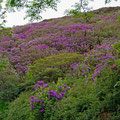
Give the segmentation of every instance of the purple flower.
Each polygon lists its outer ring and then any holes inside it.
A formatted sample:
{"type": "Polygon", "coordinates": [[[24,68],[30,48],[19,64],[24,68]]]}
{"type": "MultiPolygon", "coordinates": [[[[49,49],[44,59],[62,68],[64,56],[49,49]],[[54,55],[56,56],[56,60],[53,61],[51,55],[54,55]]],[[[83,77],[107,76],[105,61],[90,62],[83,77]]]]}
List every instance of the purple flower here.
{"type": "Polygon", "coordinates": [[[43,82],[45,81],[38,81],[38,85],[39,83],[40,85],[45,83],[43,82]]]}
{"type": "Polygon", "coordinates": [[[46,92],[49,94],[50,93],[54,93],[54,91],[53,90],[46,92]]]}
{"type": "Polygon", "coordinates": [[[38,91],[37,87],[35,90],[36,91],[38,91]]]}
{"type": "Polygon", "coordinates": [[[32,105],[31,108],[32,109],[34,109],[36,107],[32,105]]]}
{"type": "Polygon", "coordinates": [[[62,86],[66,87],[66,85],[64,85],[62,86]]]}
{"type": "Polygon", "coordinates": [[[50,46],[42,45],[42,49],[48,49],[49,47],[50,46]]]}
{"type": "Polygon", "coordinates": [[[34,87],[39,87],[39,88],[43,86],[39,85],[34,85],[34,87]]]}
{"type": "Polygon", "coordinates": [[[96,58],[99,60],[102,58],[100,57],[96,58]]]}
{"type": "Polygon", "coordinates": [[[38,85],[39,88],[43,86],[42,85],[38,85]]]}
{"type": "Polygon", "coordinates": [[[112,69],[116,66],[114,63],[114,65],[109,68],[112,69]]]}
{"type": "Polygon", "coordinates": [[[41,100],[36,100],[36,102],[41,102],[41,100]]]}
{"type": "Polygon", "coordinates": [[[38,85],[34,85],[34,87],[38,87],[38,85]]]}
{"type": "Polygon", "coordinates": [[[106,59],[107,56],[104,56],[103,59],[106,59]]]}
{"type": "Polygon", "coordinates": [[[62,97],[64,95],[66,94],[63,92],[61,92],[62,97]]]}
{"type": "Polygon", "coordinates": [[[56,97],[58,98],[62,98],[62,95],[60,94],[56,97]]]}
{"type": "Polygon", "coordinates": [[[66,92],[66,90],[63,90],[63,92],[66,92]]]}
{"type": "Polygon", "coordinates": [[[42,104],[42,108],[44,105],[45,104],[42,104]]]}
{"type": "Polygon", "coordinates": [[[62,89],[62,86],[60,86],[58,87],[62,89]]]}
{"type": "Polygon", "coordinates": [[[93,78],[94,81],[97,79],[93,78]]]}
{"type": "Polygon", "coordinates": [[[36,100],[31,99],[33,100],[30,100],[31,103],[35,101],[36,100]]]}
{"type": "Polygon", "coordinates": [[[32,96],[29,98],[33,99],[36,97],[32,96]]]}
{"type": "Polygon", "coordinates": [[[68,89],[72,89],[69,87],[65,88],[68,89]]]}
{"type": "Polygon", "coordinates": [[[48,84],[44,84],[44,87],[48,87],[49,85],[48,84]]]}
{"type": "Polygon", "coordinates": [[[50,98],[51,98],[51,95],[47,96],[50,98]]]}
{"type": "Polygon", "coordinates": [[[44,109],[42,107],[41,112],[44,112],[44,109]]]}

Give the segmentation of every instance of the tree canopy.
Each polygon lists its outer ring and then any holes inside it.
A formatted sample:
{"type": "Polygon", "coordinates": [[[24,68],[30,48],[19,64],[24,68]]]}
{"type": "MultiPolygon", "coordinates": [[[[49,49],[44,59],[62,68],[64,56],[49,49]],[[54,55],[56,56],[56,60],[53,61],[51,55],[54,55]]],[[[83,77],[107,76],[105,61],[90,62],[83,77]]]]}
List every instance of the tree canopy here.
{"type": "Polygon", "coordinates": [[[105,0],[105,3],[109,3],[113,1],[119,1],[117,0],[105,0]]]}

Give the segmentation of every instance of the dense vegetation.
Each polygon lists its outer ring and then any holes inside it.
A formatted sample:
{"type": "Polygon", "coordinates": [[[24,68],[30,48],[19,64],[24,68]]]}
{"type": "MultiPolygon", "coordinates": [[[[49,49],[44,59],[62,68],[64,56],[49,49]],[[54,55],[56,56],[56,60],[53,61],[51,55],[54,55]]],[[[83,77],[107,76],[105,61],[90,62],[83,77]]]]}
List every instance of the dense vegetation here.
{"type": "Polygon", "coordinates": [[[89,12],[94,15],[87,20],[89,21],[84,21],[84,17],[80,17],[76,18],[72,16],[66,16],[66,17],[48,20],[45,20],[39,23],[35,23],[22,26],[18,26],[13,28],[13,34],[9,35],[9,31],[1,31],[0,38],[0,119],[3,120],[120,120],[120,33],[119,35],[120,27],[120,20],[119,18],[120,10],[119,6],[114,8],[104,8],[89,12]]]}

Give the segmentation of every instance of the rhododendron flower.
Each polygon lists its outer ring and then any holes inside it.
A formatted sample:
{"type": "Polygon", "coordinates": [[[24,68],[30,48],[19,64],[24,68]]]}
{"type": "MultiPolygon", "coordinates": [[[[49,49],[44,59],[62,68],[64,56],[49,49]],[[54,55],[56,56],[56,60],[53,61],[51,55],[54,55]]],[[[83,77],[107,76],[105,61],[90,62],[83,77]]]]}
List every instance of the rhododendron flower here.
{"type": "Polygon", "coordinates": [[[66,92],[66,90],[63,90],[63,92],[66,92]]]}
{"type": "Polygon", "coordinates": [[[66,87],[66,85],[64,85],[62,86],[66,87]]]}
{"type": "Polygon", "coordinates": [[[30,102],[34,102],[36,100],[31,99],[33,100],[30,100],[30,102]]]}
{"type": "Polygon", "coordinates": [[[44,105],[45,104],[42,104],[42,108],[44,105]]]}
{"type": "Polygon", "coordinates": [[[112,69],[116,67],[115,63],[114,65],[109,68],[112,69]]]}
{"type": "Polygon", "coordinates": [[[42,49],[48,49],[49,47],[50,46],[42,45],[42,49]]]}
{"type": "Polygon", "coordinates": [[[36,91],[38,91],[37,87],[35,90],[36,91]]]}
{"type": "Polygon", "coordinates": [[[64,95],[66,94],[63,92],[61,92],[62,97],[64,95]]]}
{"type": "Polygon", "coordinates": [[[36,97],[32,96],[29,98],[33,99],[36,97]]]}
{"type": "Polygon", "coordinates": [[[44,84],[44,87],[48,87],[49,85],[48,84],[44,84]]]}
{"type": "Polygon", "coordinates": [[[34,109],[36,107],[32,105],[31,108],[32,109],[34,109]]]}
{"type": "Polygon", "coordinates": [[[44,109],[41,109],[41,112],[44,112],[44,109]]]}
{"type": "Polygon", "coordinates": [[[41,100],[36,100],[36,102],[41,102],[41,100]]]}
{"type": "Polygon", "coordinates": [[[67,87],[66,89],[71,89],[71,87],[67,87]]]}
{"type": "Polygon", "coordinates": [[[38,81],[38,84],[44,84],[44,81],[38,81]]]}
{"type": "Polygon", "coordinates": [[[62,89],[62,86],[60,86],[58,87],[62,89]]]}
{"type": "Polygon", "coordinates": [[[56,97],[58,98],[62,98],[62,95],[60,94],[56,97]]]}

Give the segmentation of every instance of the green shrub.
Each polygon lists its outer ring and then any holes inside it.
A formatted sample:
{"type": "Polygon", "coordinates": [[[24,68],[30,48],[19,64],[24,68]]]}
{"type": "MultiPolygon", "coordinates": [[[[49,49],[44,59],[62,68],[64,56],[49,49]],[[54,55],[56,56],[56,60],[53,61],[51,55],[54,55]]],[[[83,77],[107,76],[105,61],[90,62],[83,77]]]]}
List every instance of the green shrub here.
{"type": "Polygon", "coordinates": [[[91,82],[89,83],[85,83],[85,79],[77,79],[77,83],[76,83],[77,85],[71,89],[69,93],[67,98],[62,100],[61,102],[57,102],[54,107],[53,105],[50,111],[45,113],[44,118],[45,120],[49,119],[47,120],[57,120],[55,119],[62,120],[60,119],[67,120],[77,120],[77,117],[79,117],[79,119],[78,120],[87,120],[85,116],[86,116],[87,111],[91,108],[91,104],[97,102],[96,96],[93,94],[93,90],[95,87],[91,82]],[[81,112],[81,116],[80,114],[81,112]]]}
{"type": "Polygon", "coordinates": [[[31,109],[30,108],[30,96],[31,92],[25,92],[27,93],[22,93],[16,100],[12,102],[9,108],[8,112],[8,116],[7,120],[34,120],[34,118],[30,113],[31,109]]]}
{"type": "Polygon", "coordinates": [[[81,54],[73,53],[62,53],[64,54],[60,54],[47,57],[43,59],[40,59],[34,62],[34,64],[30,66],[30,70],[28,71],[27,76],[28,79],[35,78],[40,78],[41,75],[44,80],[43,76],[44,77],[49,78],[48,81],[52,81],[54,78],[56,82],[56,79],[60,76],[62,76],[62,72],[65,73],[68,71],[71,64],[76,63],[83,61],[84,58],[83,57],[81,54]],[[54,74],[55,72],[56,76],[54,74]],[[49,77],[50,76],[52,77],[49,77]]]}
{"type": "Polygon", "coordinates": [[[58,69],[50,68],[45,69],[43,72],[40,73],[38,78],[36,79],[41,80],[43,80],[48,82],[52,82],[53,81],[57,82],[58,78],[63,76],[62,70],[58,69]]]}
{"type": "Polygon", "coordinates": [[[7,111],[9,104],[9,102],[1,101],[0,102],[0,120],[5,120],[5,119],[7,116],[7,111]]]}
{"type": "Polygon", "coordinates": [[[6,68],[5,67],[9,65],[9,63],[8,59],[4,58],[0,56],[0,71],[6,71],[6,68]]]}
{"type": "Polygon", "coordinates": [[[116,48],[118,53],[120,53],[120,42],[116,43],[118,44],[114,44],[114,48],[116,48]]]}
{"type": "Polygon", "coordinates": [[[8,60],[5,58],[0,57],[0,100],[10,101],[12,100],[18,95],[19,91],[19,86],[18,88],[19,84],[19,79],[18,77],[10,65],[8,60]]]}
{"type": "Polygon", "coordinates": [[[57,119],[72,120],[108,120],[106,119],[111,120],[109,119],[115,120],[119,120],[120,101],[120,90],[120,78],[119,70],[118,72],[115,68],[111,69],[109,65],[107,68],[103,69],[102,74],[101,72],[100,78],[99,76],[94,84],[93,84],[89,81],[85,79],[78,79],[76,84],[78,84],[74,88],[70,90],[68,97],[69,98],[64,99],[60,102],[57,102],[51,109],[48,113],[45,113],[44,119],[48,119],[46,118],[53,120],[57,119]]]}

